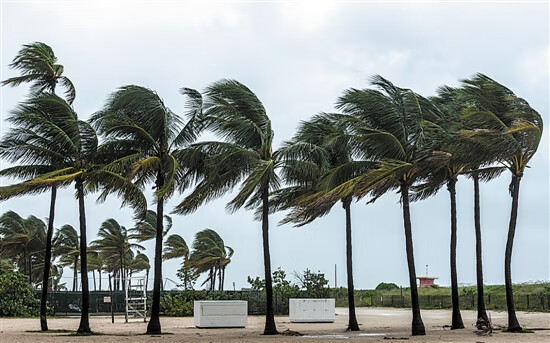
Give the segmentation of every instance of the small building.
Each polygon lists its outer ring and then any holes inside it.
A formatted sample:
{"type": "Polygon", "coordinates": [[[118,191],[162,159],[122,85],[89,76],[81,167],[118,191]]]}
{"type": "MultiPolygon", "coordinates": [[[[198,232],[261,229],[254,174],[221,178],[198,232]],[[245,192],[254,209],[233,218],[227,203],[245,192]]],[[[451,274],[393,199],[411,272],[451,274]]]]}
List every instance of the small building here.
{"type": "Polygon", "coordinates": [[[419,287],[421,287],[428,288],[435,284],[434,283],[435,279],[439,279],[437,277],[427,276],[417,276],[417,278],[419,281],[419,287]]]}

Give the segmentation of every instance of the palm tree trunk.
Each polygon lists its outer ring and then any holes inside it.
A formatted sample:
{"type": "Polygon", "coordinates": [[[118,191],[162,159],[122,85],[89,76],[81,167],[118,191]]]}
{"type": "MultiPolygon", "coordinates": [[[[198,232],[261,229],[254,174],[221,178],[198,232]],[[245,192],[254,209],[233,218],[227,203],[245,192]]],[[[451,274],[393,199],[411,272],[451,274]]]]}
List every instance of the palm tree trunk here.
{"type": "Polygon", "coordinates": [[[511,186],[512,204],[507,241],[505,252],[505,283],[508,318],[508,327],[507,331],[513,332],[517,332],[522,330],[516,315],[513,294],[511,272],[511,264],[513,243],[516,227],[519,196],[519,188],[521,179],[521,175],[513,175],[511,186]]]}
{"type": "Polygon", "coordinates": [[[488,318],[485,307],[483,279],[482,258],[482,244],[480,218],[480,198],[479,175],[476,171],[472,176],[474,183],[474,219],[476,242],[476,268],[477,290],[477,318],[476,325],[478,329],[480,329],[488,324],[488,318]]]}
{"type": "Polygon", "coordinates": [[[32,253],[29,257],[29,284],[32,285],[32,253]]]}
{"type": "MultiPolygon", "coordinates": [[[[161,197],[157,199],[157,213],[156,232],[155,249],[154,272],[153,299],[152,300],[151,317],[147,327],[146,334],[162,334],[159,315],[160,309],[160,294],[161,282],[162,260],[163,231],[163,211],[164,199],[161,197]]],[[[157,174],[156,186],[158,191],[164,184],[164,179],[162,174],[159,170],[157,174]]]]}
{"type": "Polygon", "coordinates": [[[94,291],[97,291],[96,284],[95,269],[92,269],[93,281],[94,287],[94,291]]]}
{"type": "Polygon", "coordinates": [[[225,273],[225,267],[223,267],[222,270],[221,288],[222,292],[224,289],[225,273]]]}
{"type": "Polygon", "coordinates": [[[124,269],[123,256],[124,255],[120,254],[120,264],[121,274],[122,290],[125,291],[126,287],[126,283],[124,269]]]}
{"type": "Polygon", "coordinates": [[[73,292],[76,292],[77,288],[77,284],[78,272],[77,270],[78,266],[78,259],[75,259],[74,269],[73,278],[73,292]]]}
{"type": "Polygon", "coordinates": [[[220,268],[222,267],[218,268],[218,290],[221,291],[223,290],[222,285],[222,268],[220,268]]]}
{"type": "Polygon", "coordinates": [[[452,302],[452,319],[451,330],[458,329],[463,329],[464,327],[460,311],[459,302],[458,285],[457,276],[456,257],[457,235],[457,216],[456,209],[457,211],[456,198],[456,178],[450,178],[447,182],[447,187],[450,195],[451,209],[451,231],[450,254],[451,276],[452,302]]]}
{"type": "Polygon", "coordinates": [[[262,194],[262,227],[263,245],[264,261],[266,296],[266,321],[264,331],[264,335],[271,335],[278,334],[275,323],[274,317],[273,300],[272,277],[269,246],[269,235],[268,210],[269,212],[268,203],[268,189],[265,185],[262,194]]]}
{"type": "Polygon", "coordinates": [[[406,244],[406,249],[411,295],[412,312],[413,316],[412,325],[412,335],[425,335],[425,328],[421,317],[419,303],[415,269],[413,248],[412,231],[412,227],[410,219],[410,210],[408,188],[407,182],[403,181],[400,187],[401,192],[405,234],[406,244]]]}
{"type": "Polygon", "coordinates": [[[98,273],[99,289],[101,292],[102,288],[102,283],[101,279],[102,277],[101,273],[101,269],[98,269],[98,273]]]}
{"type": "Polygon", "coordinates": [[[348,297],[348,309],[349,313],[348,320],[348,324],[347,331],[359,331],[359,328],[356,316],[354,297],[353,267],[352,266],[352,253],[351,210],[351,198],[347,198],[341,201],[346,213],[346,257],[347,275],[348,297]]]}
{"type": "MultiPolygon", "coordinates": [[[[25,275],[28,274],[28,265],[27,252],[25,246],[23,249],[23,257],[24,273],[25,275]]],[[[31,284],[32,283],[30,277],[29,280],[29,284],[31,284]]]]}
{"type": "Polygon", "coordinates": [[[85,206],[84,201],[83,180],[77,177],[76,184],[79,207],[80,241],[80,251],[81,273],[82,293],[81,318],[79,327],[76,333],[90,333],[91,331],[89,324],[89,293],[87,269],[87,246],[86,229],[85,206]]]}

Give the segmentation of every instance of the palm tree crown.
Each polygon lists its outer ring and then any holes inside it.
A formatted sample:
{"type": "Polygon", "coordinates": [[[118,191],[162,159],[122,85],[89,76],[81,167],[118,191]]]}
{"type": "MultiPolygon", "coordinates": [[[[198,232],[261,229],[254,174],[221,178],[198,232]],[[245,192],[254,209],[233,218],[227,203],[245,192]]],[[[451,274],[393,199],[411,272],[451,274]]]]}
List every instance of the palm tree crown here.
{"type": "Polygon", "coordinates": [[[75,98],[75,89],[71,81],[67,77],[63,76],[64,67],[57,63],[57,58],[50,46],[41,42],[34,42],[34,43],[23,45],[23,47],[18,53],[10,65],[10,68],[20,71],[21,75],[7,79],[1,82],[2,86],[8,85],[13,86],[17,86],[23,83],[31,83],[31,93],[36,95],[45,92],[55,93],[56,86],[59,82],[65,89],[65,95],[68,103],[72,104],[75,98]]]}

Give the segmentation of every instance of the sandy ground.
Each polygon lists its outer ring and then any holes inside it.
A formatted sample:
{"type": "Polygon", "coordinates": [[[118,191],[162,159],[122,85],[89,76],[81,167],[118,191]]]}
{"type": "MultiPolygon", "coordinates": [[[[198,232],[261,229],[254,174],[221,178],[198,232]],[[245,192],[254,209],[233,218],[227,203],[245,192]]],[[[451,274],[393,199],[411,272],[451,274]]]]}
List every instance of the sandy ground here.
{"type": "MultiPolygon", "coordinates": [[[[277,329],[282,332],[288,329],[302,333],[304,336],[263,336],[264,316],[249,316],[247,328],[219,329],[199,329],[194,327],[192,317],[179,318],[169,317],[161,317],[161,323],[164,334],[157,336],[144,335],[147,324],[135,319],[128,323],[124,323],[124,317],[115,317],[115,324],[111,323],[111,317],[90,317],[90,325],[93,331],[101,334],[89,336],[76,336],[65,333],[39,333],[39,319],[22,319],[0,318],[0,343],[16,343],[81,342],[116,343],[129,342],[137,343],[144,342],[205,342],[209,343],[228,342],[350,342],[434,342],[438,341],[447,342],[543,342],[550,343],[550,313],[532,313],[518,312],[518,317],[522,326],[530,328],[548,328],[527,334],[519,334],[503,333],[496,329],[492,336],[477,336],[474,324],[476,316],[475,311],[461,311],[466,328],[462,330],[451,330],[443,327],[451,323],[451,312],[447,310],[423,310],[422,315],[427,332],[426,336],[410,336],[411,312],[406,309],[378,308],[357,308],[357,314],[361,332],[345,332],[348,317],[346,308],[336,308],[336,319],[334,323],[291,323],[286,316],[276,317],[277,329]]],[[[77,330],[79,317],[49,318],[49,329],[77,330]]],[[[494,326],[506,326],[507,318],[506,312],[490,312],[494,326]]]]}

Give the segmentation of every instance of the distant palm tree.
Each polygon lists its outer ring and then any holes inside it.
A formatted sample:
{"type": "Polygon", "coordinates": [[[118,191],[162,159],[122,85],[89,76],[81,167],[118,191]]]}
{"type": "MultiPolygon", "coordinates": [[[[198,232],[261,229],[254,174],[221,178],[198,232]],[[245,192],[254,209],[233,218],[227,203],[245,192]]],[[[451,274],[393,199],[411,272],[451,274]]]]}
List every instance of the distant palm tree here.
{"type": "Polygon", "coordinates": [[[223,140],[198,143],[182,153],[188,166],[191,174],[198,183],[194,191],[179,204],[174,211],[175,213],[186,214],[193,212],[202,204],[229,192],[241,183],[237,196],[227,204],[226,209],[230,211],[236,211],[241,208],[261,210],[265,278],[266,282],[266,321],[264,334],[278,334],[274,320],[271,263],[269,247],[269,197],[270,191],[278,189],[281,182],[275,172],[277,160],[273,148],[273,133],[270,120],[262,103],[249,88],[235,80],[222,80],[207,87],[204,101],[198,92],[188,89],[183,91],[193,96],[196,107],[202,109],[201,122],[205,129],[210,129],[223,140]]]}
{"type": "Polygon", "coordinates": [[[73,292],[77,290],[77,286],[78,264],[80,256],[80,240],[77,231],[70,225],[66,224],[57,230],[53,240],[53,256],[60,257],[60,266],[70,266],[73,270],[74,274],[73,279],[73,286],[72,290],[73,292]]]}
{"type": "MultiPolygon", "coordinates": [[[[133,239],[139,242],[143,242],[152,239],[156,238],[156,224],[157,216],[156,212],[148,209],[144,218],[138,218],[133,228],[129,229],[128,232],[129,232],[128,239],[133,239]]],[[[172,226],[172,219],[169,215],[164,215],[164,223],[163,228],[164,230],[163,237],[167,235],[170,230],[172,226]]]]}
{"type": "Polygon", "coordinates": [[[46,133],[50,140],[48,144],[49,149],[39,162],[48,162],[52,160],[51,154],[62,157],[65,163],[62,168],[36,176],[32,175],[28,180],[14,185],[0,187],[0,200],[4,200],[12,197],[39,193],[49,190],[53,186],[66,186],[75,181],[79,209],[81,277],[82,285],[82,312],[78,333],[86,333],[90,332],[88,313],[89,309],[89,293],[87,271],[87,248],[85,207],[84,203],[85,191],[101,191],[99,199],[104,200],[108,194],[116,193],[124,197],[123,204],[131,204],[136,210],[144,213],[146,205],[142,192],[122,176],[112,171],[107,164],[111,155],[107,151],[98,150],[98,140],[95,132],[91,126],[85,122],[78,119],[75,111],[67,102],[55,95],[44,94],[33,97],[19,107],[18,111],[14,115],[19,122],[24,123],[32,130],[46,133]]]}
{"type": "MultiPolygon", "coordinates": [[[[31,93],[38,94],[44,92],[54,94],[59,82],[65,90],[65,95],[69,104],[72,104],[75,98],[75,89],[71,81],[63,75],[64,67],[57,63],[57,59],[51,47],[41,42],[35,42],[23,46],[10,65],[11,69],[19,70],[21,75],[2,81],[1,85],[17,86],[23,83],[31,83],[31,93]]],[[[42,149],[49,150],[47,137],[25,126],[21,130],[25,130],[23,138],[16,136],[20,133],[17,129],[12,131],[4,138],[0,147],[0,156],[20,165],[13,168],[8,168],[0,172],[4,176],[10,176],[24,179],[57,169],[63,162],[63,156],[48,154],[49,158],[44,159],[45,155],[42,149]]],[[[43,271],[43,280],[48,280],[51,261],[52,240],[54,228],[54,213],[57,190],[55,184],[51,189],[51,193],[43,271]]],[[[42,287],[40,313],[41,331],[48,331],[46,315],[47,303],[47,287],[42,287]]]]}
{"type": "Polygon", "coordinates": [[[518,97],[509,89],[483,74],[477,74],[473,78],[462,81],[462,89],[465,95],[465,99],[471,106],[471,120],[477,124],[478,130],[471,130],[464,134],[476,141],[487,144],[488,140],[502,151],[500,162],[513,174],[509,189],[512,200],[510,219],[505,254],[505,281],[508,316],[508,331],[514,332],[522,330],[516,315],[513,294],[511,272],[512,249],[516,228],[519,199],[519,188],[525,169],[536,152],[541,139],[543,126],[542,117],[523,99],[518,97]]]}
{"type": "Polygon", "coordinates": [[[46,235],[46,226],[43,221],[31,215],[26,219],[20,217],[20,215],[13,211],[9,211],[0,216],[0,237],[2,237],[2,249],[0,256],[4,258],[8,258],[15,262],[22,273],[28,276],[30,285],[35,281],[40,280],[33,269],[33,265],[43,260],[46,235]]]}
{"type": "Polygon", "coordinates": [[[126,255],[130,252],[132,248],[144,250],[144,247],[138,244],[129,242],[127,231],[125,227],[120,225],[115,219],[111,218],[103,222],[97,234],[98,238],[90,243],[90,247],[97,251],[101,252],[107,259],[111,258],[119,260],[120,273],[122,284],[122,289],[124,290],[126,286],[125,281],[127,270],[127,266],[125,262],[126,255]]]}
{"type": "Polygon", "coordinates": [[[185,125],[181,118],[167,107],[157,93],[147,88],[132,85],[120,88],[108,100],[103,110],[98,112],[92,116],[91,121],[98,131],[105,136],[105,147],[116,160],[112,165],[117,167],[117,172],[125,173],[128,180],[134,180],[137,185],[141,187],[153,182],[155,186],[156,217],[155,254],[155,268],[151,316],[147,329],[147,334],[158,334],[162,332],[159,318],[163,238],[164,230],[163,226],[164,206],[166,200],[170,198],[178,186],[184,187],[189,180],[185,180],[185,176],[180,168],[181,162],[177,151],[192,142],[196,137],[194,112],[189,113],[189,120],[185,125]]]}
{"type": "Polygon", "coordinates": [[[209,271],[209,277],[206,281],[210,283],[210,290],[215,290],[216,276],[218,277],[218,290],[223,290],[224,286],[225,268],[231,261],[234,250],[230,247],[226,246],[222,238],[212,229],[206,229],[197,233],[193,245],[193,250],[184,264],[184,266],[195,269],[198,273],[209,271]]]}
{"type": "Polygon", "coordinates": [[[151,265],[150,267],[150,262],[148,257],[144,254],[138,251],[137,251],[136,255],[132,257],[132,258],[127,265],[127,267],[130,273],[130,277],[132,277],[133,272],[138,272],[144,270],[146,271],[146,281],[148,278],[149,272],[151,265]]]}
{"type": "Polygon", "coordinates": [[[96,289],[96,285],[95,270],[99,271],[98,272],[99,286],[99,290],[103,289],[102,288],[101,279],[102,276],[101,273],[104,268],[105,262],[104,258],[102,254],[96,251],[89,251],[88,256],[88,269],[92,271],[92,274],[94,282],[94,292],[96,289]]]}

